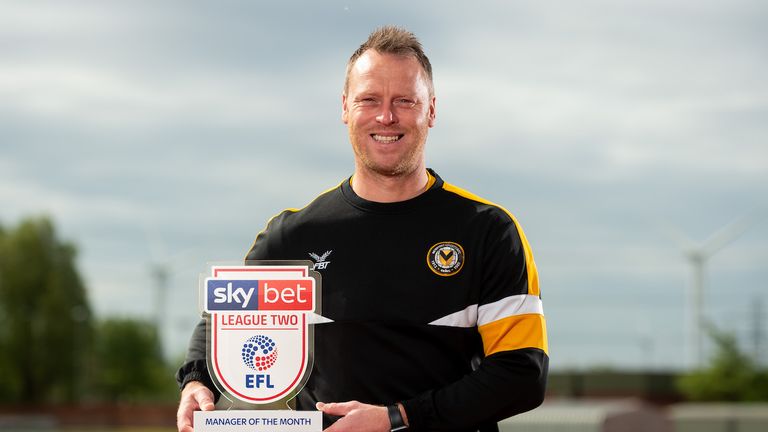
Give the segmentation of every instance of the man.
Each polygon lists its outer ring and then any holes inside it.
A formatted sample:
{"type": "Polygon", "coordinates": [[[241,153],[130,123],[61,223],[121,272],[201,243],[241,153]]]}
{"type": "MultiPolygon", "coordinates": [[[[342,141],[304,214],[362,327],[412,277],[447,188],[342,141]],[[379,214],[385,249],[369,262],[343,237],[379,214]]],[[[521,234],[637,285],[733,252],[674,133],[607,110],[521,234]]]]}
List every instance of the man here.
{"type": "MultiPolygon", "coordinates": [[[[354,175],[335,188],[323,193],[302,210],[287,210],[272,219],[258,236],[246,260],[296,260],[323,253],[323,315],[332,322],[315,325],[315,366],[307,384],[296,399],[297,408],[323,410],[329,432],[390,431],[406,425],[409,430],[498,430],[495,421],[535,408],[543,399],[548,363],[546,334],[536,269],[528,242],[516,221],[506,210],[447,183],[425,166],[424,148],[429,130],[436,120],[431,64],[411,32],[388,26],[374,32],[349,60],[342,102],[342,121],[347,125],[355,159],[354,175]]],[[[205,370],[204,326],[198,325],[186,362],[177,375],[183,390],[178,415],[179,431],[189,432],[193,409],[213,410],[214,389],[205,370]]]]}

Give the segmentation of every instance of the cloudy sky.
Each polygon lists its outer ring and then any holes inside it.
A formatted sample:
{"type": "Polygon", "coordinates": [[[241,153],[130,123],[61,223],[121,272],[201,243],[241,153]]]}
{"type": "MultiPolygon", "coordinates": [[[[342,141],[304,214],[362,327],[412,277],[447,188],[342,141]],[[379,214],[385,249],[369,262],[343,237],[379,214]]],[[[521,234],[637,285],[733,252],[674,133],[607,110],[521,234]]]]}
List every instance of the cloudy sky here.
{"type": "MultiPolygon", "coordinates": [[[[11,227],[25,216],[46,214],[52,216],[62,236],[80,246],[79,264],[97,315],[152,317],[155,292],[149,264],[166,262],[172,270],[164,336],[171,355],[182,351],[197,315],[197,275],[209,260],[240,260],[268,218],[286,207],[301,206],[351,173],[352,159],[344,126],[340,121],[340,97],[345,60],[374,27],[386,24],[404,25],[420,37],[436,70],[437,122],[428,139],[428,164],[449,181],[505,206],[518,217],[532,244],[540,271],[554,368],[621,367],[684,367],[689,346],[685,331],[691,271],[675,235],[700,243],[725,225],[746,217],[751,227],[707,261],[706,314],[719,327],[736,333],[748,351],[753,349],[756,304],[768,311],[768,107],[768,5],[763,1],[564,1],[450,2],[274,1],[0,1],[0,223],[11,227]]],[[[762,336],[768,339],[768,319],[762,318],[762,336]]]]}

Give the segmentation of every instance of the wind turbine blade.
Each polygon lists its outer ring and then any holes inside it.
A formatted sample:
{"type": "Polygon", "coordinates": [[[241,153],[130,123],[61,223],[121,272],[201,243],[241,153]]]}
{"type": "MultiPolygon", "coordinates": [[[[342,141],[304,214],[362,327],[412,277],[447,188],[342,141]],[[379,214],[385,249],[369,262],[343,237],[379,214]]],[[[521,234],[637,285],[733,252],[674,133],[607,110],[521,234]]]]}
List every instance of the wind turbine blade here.
{"type": "Polygon", "coordinates": [[[699,249],[699,245],[688,237],[679,229],[667,221],[658,219],[654,222],[657,227],[664,235],[668,239],[677,245],[686,255],[699,249]]]}
{"type": "Polygon", "coordinates": [[[725,226],[710,236],[702,245],[702,254],[706,257],[710,257],[733,241],[757,223],[759,219],[754,213],[746,216],[738,218],[725,226]]]}

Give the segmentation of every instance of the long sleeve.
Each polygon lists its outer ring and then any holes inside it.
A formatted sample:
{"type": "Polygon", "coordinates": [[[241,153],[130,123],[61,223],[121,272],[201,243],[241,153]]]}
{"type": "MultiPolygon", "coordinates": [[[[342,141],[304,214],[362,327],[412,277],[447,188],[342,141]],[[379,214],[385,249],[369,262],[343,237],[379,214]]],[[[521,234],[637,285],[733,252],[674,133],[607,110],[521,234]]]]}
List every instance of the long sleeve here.
{"type": "Polygon", "coordinates": [[[220,397],[220,393],[213,383],[209,374],[207,366],[206,353],[206,324],[207,318],[203,316],[194,329],[190,341],[184,362],[177,372],[175,377],[181,391],[189,381],[200,381],[213,392],[216,401],[220,397]]]}
{"type": "Polygon", "coordinates": [[[549,362],[546,330],[537,271],[527,239],[512,215],[505,211],[506,215],[499,212],[486,233],[483,261],[485,271],[481,282],[482,288],[476,316],[476,325],[483,342],[484,357],[476,369],[459,380],[441,388],[431,390],[403,402],[413,430],[449,430],[466,428],[497,421],[532,409],[540,405],[544,397],[549,362]]]}
{"type": "Polygon", "coordinates": [[[548,357],[544,352],[538,349],[525,348],[520,350],[500,352],[485,358],[476,370],[458,381],[440,389],[428,391],[412,399],[402,402],[406,410],[412,431],[431,430],[449,430],[464,429],[482,424],[494,423],[505,418],[533,409],[543,403],[548,367],[548,357]]]}

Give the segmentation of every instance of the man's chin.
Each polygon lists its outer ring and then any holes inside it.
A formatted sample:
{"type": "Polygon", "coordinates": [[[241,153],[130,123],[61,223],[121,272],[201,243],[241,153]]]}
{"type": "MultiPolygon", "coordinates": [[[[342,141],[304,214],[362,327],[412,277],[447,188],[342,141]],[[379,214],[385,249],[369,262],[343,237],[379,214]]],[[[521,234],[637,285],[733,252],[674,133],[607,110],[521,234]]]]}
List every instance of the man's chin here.
{"type": "Polygon", "coordinates": [[[380,176],[392,178],[405,177],[410,175],[419,167],[408,164],[394,164],[390,165],[378,164],[365,164],[366,168],[370,171],[380,176]]]}

